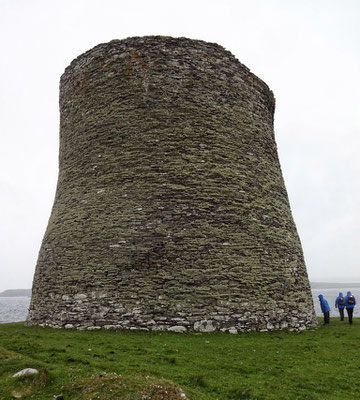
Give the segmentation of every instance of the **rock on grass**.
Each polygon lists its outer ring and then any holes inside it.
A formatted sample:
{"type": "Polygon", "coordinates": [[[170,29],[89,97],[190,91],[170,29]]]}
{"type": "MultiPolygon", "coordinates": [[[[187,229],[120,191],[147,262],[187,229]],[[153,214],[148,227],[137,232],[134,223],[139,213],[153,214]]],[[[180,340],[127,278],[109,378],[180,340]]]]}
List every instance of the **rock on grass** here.
{"type": "Polygon", "coordinates": [[[36,369],[30,368],[26,368],[16,373],[11,377],[15,378],[20,377],[28,375],[38,374],[40,372],[36,369]]]}

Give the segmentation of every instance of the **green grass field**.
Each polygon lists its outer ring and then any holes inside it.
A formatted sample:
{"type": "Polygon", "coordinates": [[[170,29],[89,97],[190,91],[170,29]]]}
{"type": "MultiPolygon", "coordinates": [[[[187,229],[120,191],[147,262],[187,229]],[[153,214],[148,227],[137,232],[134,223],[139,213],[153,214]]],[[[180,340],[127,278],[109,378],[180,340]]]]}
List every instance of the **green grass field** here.
{"type": "Polygon", "coordinates": [[[191,400],[216,399],[232,400],[247,399],[360,399],[360,320],[355,319],[353,326],[333,318],[329,326],[320,325],[317,330],[298,333],[282,331],[271,333],[256,333],[232,335],[219,333],[203,334],[194,333],[188,334],[139,332],[131,331],[79,331],[32,327],[25,327],[23,323],[0,324],[0,400],[16,398],[51,399],[62,394],[64,399],[121,399],[134,400],[187,399],[191,400]],[[40,374],[25,378],[11,378],[14,373],[26,367],[39,369],[40,374]]]}

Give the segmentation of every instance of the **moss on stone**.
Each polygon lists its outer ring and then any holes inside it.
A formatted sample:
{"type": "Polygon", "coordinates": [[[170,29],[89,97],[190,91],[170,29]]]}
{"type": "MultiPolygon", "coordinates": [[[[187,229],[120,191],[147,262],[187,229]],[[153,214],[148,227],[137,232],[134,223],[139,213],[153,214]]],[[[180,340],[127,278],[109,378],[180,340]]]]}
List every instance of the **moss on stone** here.
{"type": "Polygon", "coordinates": [[[188,330],[206,327],[218,329],[259,330],[284,326],[297,329],[312,327],[316,322],[301,246],[291,212],[278,158],[273,129],[274,97],[267,85],[254,75],[231,54],[218,45],[205,42],[165,37],[145,37],[115,41],[97,46],[75,59],[60,79],[60,145],[58,185],[53,209],[41,248],[35,274],[28,323],[85,328],[112,325],[128,328],[161,329],[182,325],[188,330]],[[200,321],[211,321],[222,315],[216,323],[200,321]],[[174,324],[180,316],[183,322],[174,324]]]}

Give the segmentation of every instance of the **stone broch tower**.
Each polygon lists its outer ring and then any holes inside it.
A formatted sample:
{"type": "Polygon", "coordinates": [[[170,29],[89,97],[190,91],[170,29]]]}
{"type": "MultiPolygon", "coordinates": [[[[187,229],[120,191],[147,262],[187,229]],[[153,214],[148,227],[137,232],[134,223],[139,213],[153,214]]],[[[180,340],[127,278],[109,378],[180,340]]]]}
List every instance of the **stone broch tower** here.
{"type": "Polygon", "coordinates": [[[38,258],[28,319],[28,324],[95,329],[99,327],[183,331],[238,331],[311,328],[316,324],[311,294],[300,242],[291,213],[279,163],[273,128],[275,100],[267,85],[252,73],[229,52],[217,44],[183,38],[157,37],[136,37],[98,45],[73,61],[62,76],[60,86],[60,147],[58,184],[53,208],[38,258]]]}

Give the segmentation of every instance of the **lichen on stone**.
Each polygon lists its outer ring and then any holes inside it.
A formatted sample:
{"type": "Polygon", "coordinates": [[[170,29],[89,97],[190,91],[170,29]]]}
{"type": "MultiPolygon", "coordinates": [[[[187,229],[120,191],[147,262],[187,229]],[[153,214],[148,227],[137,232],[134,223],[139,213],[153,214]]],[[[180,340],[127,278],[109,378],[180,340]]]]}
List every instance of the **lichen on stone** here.
{"type": "Polygon", "coordinates": [[[208,331],[219,330],[234,333],[253,330],[302,329],[313,327],[316,323],[309,283],[300,242],[292,216],[278,158],[273,126],[275,99],[268,86],[220,45],[195,40],[155,36],[112,41],[99,45],[81,55],[68,66],[60,80],[60,143],[58,184],[53,208],[41,247],[35,272],[28,324],[34,324],[93,330],[100,327],[185,332],[193,330],[208,331]]]}

